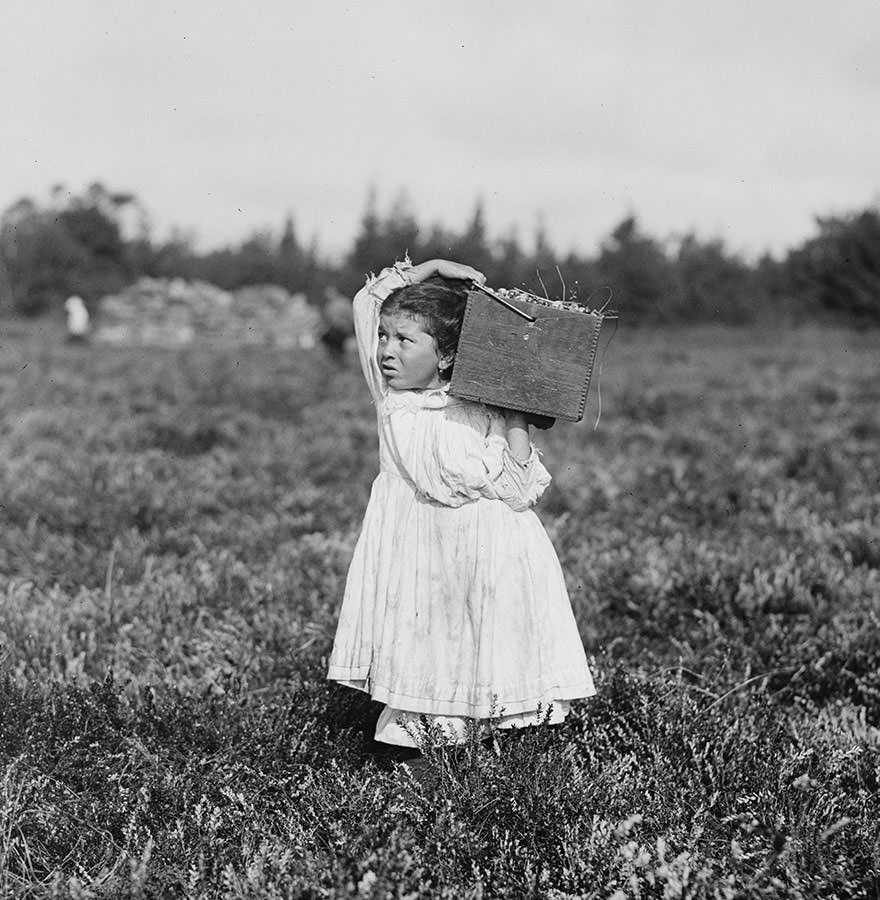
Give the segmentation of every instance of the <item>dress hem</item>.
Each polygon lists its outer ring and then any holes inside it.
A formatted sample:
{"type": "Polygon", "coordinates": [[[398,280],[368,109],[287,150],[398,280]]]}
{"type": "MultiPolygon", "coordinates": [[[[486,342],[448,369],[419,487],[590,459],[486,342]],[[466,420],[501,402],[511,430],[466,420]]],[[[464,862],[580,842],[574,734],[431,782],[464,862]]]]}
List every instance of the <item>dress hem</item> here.
{"type": "Polygon", "coordinates": [[[596,690],[591,677],[565,685],[553,684],[538,692],[515,698],[498,694],[492,702],[479,703],[412,696],[369,681],[368,672],[332,667],[328,673],[328,679],[369,694],[372,699],[394,708],[420,714],[469,717],[479,719],[491,719],[533,711],[540,706],[545,707],[553,702],[586,699],[596,695],[596,690]]]}

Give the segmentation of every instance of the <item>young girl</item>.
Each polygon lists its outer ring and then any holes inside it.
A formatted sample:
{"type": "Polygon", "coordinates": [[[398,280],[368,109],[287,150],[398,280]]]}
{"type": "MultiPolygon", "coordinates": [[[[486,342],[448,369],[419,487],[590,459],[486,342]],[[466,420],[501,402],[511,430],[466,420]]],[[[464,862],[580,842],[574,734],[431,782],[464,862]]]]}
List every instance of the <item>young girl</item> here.
{"type": "Polygon", "coordinates": [[[327,677],[366,692],[386,705],[376,726],[376,741],[407,747],[417,746],[412,733],[424,714],[453,742],[464,739],[466,719],[492,719],[501,728],[530,725],[546,719],[555,724],[566,718],[570,700],[595,693],[555,550],[532,508],[551,480],[531,442],[524,415],[454,398],[448,390],[469,284],[486,278],[470,266],[436,259],[413,266],[406,260],[371,278],[354,299],[355,328],[361,364],[377,410],[380,462],[349,572],[327,677]]]}

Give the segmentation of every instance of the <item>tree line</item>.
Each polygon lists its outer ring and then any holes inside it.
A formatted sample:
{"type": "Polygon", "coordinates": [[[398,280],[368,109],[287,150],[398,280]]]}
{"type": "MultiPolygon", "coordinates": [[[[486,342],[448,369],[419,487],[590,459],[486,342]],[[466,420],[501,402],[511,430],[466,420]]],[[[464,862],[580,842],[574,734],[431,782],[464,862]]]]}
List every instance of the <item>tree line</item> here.
{"type": "Polygon", "coordinates": [[[744,324],[759,321],[801,321],[812,318],[830,318],[852,324],[880,324],[880,205],[846,214],[816,218],[816,233],[778,259],[766,254],[753,263],[728,250],[721,240],[705,240],[692,233],[665,242],[644,232],[635,215],[626,216],[603,240],[595,254],[556,252],[540,225],[526,246],[514,231],[500,237],[488,235],[483,205],[478,202],[462,231],[421,223],[403,196],[394,201],[383,215],[372,190],[351,247],[336,261],[325,258],[316,242],[302,243],[290,214],[277,233],[257,231],[235,246],[198,252],[191,237],[176,231],[162,241],[152,237],[147,210],[134,194],[112,191],[97,182],[78,195],[55,187],[46,203],[24,197],[5,210],[0,221],[0,310],[34,316],[54,309],[70,294],[79,294],[90,304],[143,276],[203,279],[229,291],[248,284],[273,283],[306,295],[313,304],[322,305],[334,290],[350,295],[362,284],[364,276],[408,252],[413,259],[444,257],[465,260],[487,274],[489,285],[526,288],[535,292],[601,306],[612,289],[611,305],[631,322],[692,321],[744,324]]]}

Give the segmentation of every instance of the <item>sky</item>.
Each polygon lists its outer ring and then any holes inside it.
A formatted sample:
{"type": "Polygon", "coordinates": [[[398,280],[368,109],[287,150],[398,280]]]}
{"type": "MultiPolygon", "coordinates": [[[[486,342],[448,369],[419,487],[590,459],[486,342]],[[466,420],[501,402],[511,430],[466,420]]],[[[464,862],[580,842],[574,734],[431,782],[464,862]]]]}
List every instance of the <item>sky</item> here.
{"type": "Polygon", "coordinates": [[[527,247],[540,222],[555,249],[592,254],[617,223],[632,213],[651,236],[671,240],[690,231],[752,258],[766,251],[779,254],[816,233],[815,217],[860,210],[880,201],[880,2],[876,0],[567,0],[463,0],[351,3],[328,0],[150,0],[48,0],[28,4],[6,0],[0,37],[0,211],[25,195],[46,203],[53,184],[77,194],[92,182],[135,194],[149,213],[157,240],[181,228],[203,249],[239,243],[259,229],[278,233],[290,213],[299,237],[330,256],[346,251],[363,216],[371,187],[383,216],[404,195],[421,224],[461,229],[481,202],[491,237],[515,232],[527,247]]]}

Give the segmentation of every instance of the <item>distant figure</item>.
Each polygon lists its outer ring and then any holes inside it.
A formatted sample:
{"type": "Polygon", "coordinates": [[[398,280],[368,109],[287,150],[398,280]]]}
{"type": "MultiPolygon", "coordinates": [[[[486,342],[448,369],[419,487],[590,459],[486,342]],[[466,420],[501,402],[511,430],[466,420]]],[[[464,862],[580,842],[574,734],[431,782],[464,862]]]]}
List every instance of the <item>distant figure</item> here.
{"type": "Polygon", "coordinates": [[[330,287],[325,290],[325,300],[322,310],[322,328],[320,338],[321,343],[333,359],[338,362],[344,363],[346,356],[346,348],[354,332],[353,320],[351,308],[351,301],[334,288],[330,287]]]}
{"type": "Polygon", "coordinates": [[[64,303],[67,314],[67,321],[68,341],[81,342],[87,339],[89,328],[89,313],[81,297],[75,295],[68,298],[64,303]]]}

